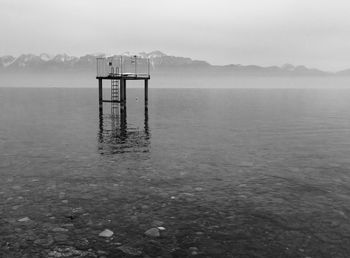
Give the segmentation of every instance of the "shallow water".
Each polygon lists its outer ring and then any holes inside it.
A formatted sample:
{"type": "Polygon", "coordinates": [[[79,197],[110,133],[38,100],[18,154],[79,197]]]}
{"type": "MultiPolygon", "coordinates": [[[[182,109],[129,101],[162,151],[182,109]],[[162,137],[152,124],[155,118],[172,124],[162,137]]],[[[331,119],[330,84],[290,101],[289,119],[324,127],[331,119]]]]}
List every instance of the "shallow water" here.
{"type": "Polygon", "coordinates": [[[310,89],[222,89],[218,90],[200,89],[151,89],[149,105],[145,109],[142,89],[129,89],[126,113],[111,114],[110,105],[105,105],[103,114],[99,114],[97,106],[97,91],[93,89],[20,89],[0,88],[0,257],[58,257],[62,256],[99,257],[188,257],[348,257],[350,253],[350,114],[350,90],[310,89]],[[159,237],[152,238],[144,235],[145,230],[162,225],[159,237]],[[108,239],[98,236],[106,228],[115,234],[108,239]]]}

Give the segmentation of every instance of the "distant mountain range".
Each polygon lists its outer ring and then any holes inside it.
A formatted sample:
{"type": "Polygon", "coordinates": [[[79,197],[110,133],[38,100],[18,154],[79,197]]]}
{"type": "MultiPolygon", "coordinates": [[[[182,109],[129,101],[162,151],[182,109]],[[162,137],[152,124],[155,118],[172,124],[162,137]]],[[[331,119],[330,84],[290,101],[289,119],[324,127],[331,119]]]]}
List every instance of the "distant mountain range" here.
{"type": "MultiPolygon", "coordinates": [[[[245,65],[233,64],[220,66],[216,65],[212,65],[205,61],[195,60],[185,57],[170,56],[158,51],[154,51],[149,53],[139,53],[138,56],[150,59],[151,73],[178,73],[199,74],[197,73],[228,75],[265,76],[346,76],[350,75],[350,69],[334,73],[324,71],[303,66],[294,66],[290,64],[286,64],[282,66],[273,66],[265,67],[254,65],[245,65]]],[[[94,73],[96,70],[96,57],[106,57],[106,54],[88,54],[80,57],[70,56],[66,54],[61,54],[53,56],[44,53],[39,55],[28,54],[24,54],[17,57],[9,56],[4,56],[0,57],[0,74],[9,73],[38,73],[42,72],[49,73],[62,73],[75,72],[94,73]]],[[[133,56],[129,53],[124,53],[120,56],[133,56]]]]}

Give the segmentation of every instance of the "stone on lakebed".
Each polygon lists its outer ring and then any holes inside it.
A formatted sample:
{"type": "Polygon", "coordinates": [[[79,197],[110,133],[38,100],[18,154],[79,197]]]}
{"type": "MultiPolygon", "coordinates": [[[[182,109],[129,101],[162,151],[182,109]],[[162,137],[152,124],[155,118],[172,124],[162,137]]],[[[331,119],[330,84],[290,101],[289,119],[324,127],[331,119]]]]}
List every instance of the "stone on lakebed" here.
{"type": "Polygon", "coordinates": [[[117,248],[117,249],[121,250],[123,253],[133,256],[140,256],[142,253],[139,249],[124,245],[117,248]]]}
{"type": "Polygon", "coordinates": [[[159,229],[157,228],[152,228],[148,230],[144,233],[146,236],[153,237],[159,237],[160,235],[159,229]]]}
{"type": "Polygon", "coordinates": [[[20,219],[19,218],[18,222],[27,222],[31,220],[27,217],[25,217],[20,219]]]}
{"type": "Polygon", "coordinates": [[[108,229],[106,229],[100,233],[99,236],[104,237],[108,237],[106,238],[112,237],[114,233],[110,230],[108,229]]]}

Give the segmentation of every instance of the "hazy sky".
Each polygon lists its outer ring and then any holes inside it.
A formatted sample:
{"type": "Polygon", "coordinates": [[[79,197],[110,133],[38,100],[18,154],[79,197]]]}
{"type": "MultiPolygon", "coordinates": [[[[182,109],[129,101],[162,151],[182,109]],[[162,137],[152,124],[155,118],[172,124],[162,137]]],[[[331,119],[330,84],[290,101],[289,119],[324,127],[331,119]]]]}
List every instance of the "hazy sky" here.
{"type": "Polygon", "coordinates": [[[64,53],[75,55],[98,52],[119,53],[127,51],[136,52],[159,50],[171,55],[185,56],[208,61],[213,64],[237,64],[280,65],[285,63],[300,64],[330,70],[336,70],[350,67],[350,0],[171,0],[29,0],[0,0],[0,55],[8,54],[17,55],[23,53],[31,53],[38,54],[44,52],[51,54],[64,53]]]}

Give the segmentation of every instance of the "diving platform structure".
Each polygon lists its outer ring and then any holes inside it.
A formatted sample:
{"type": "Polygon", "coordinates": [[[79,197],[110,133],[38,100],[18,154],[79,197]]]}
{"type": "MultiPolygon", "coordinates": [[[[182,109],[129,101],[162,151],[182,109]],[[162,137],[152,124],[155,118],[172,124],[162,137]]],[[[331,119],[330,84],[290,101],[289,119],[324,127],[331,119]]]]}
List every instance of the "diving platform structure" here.
{"type": "Polygon", "coordinates": [[[103,109],[103,102],[118,103],[125,107],[126,101],[126,85],[128,80],[144,80],[144,95],[145,105],[149,104],[148,103],[148,81],[150,78],[150,61],[148,58],[144,58],[136,56],[114,56],[110,57],[100,57],[96,59],[97,67],[97,73],[96,78],[98,81],[99,109],[103,109]],[[110,81],[111,90],[109,99],[104,99],[103,94],[103,81],[105,80],[110,81]]]}

